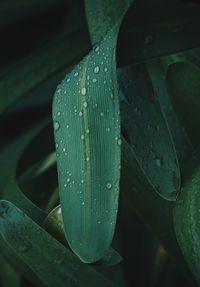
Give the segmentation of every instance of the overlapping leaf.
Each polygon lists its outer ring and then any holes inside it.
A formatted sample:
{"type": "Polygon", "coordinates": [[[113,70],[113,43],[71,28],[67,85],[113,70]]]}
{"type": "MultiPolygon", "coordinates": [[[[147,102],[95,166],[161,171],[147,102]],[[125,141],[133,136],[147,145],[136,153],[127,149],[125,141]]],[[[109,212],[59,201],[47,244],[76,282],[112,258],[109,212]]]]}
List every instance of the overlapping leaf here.
{"type": "Polygon", "coordinates": [[[147,71],[144,65],[139,66],[123,68],[119,74],[121,85],[121,90],[124,95],[127,102],[122,102],[122,126],[128,137],[137,159],[147,178],[157,192],[163,197],[169,200],[174,200],[176,197],[180,189],[180,173],[175,150],[167,127],[157,100],[155,96],[153,87],[147,71]]]}
{"type": "Polygon", "coordinates": [[[87,287],[96,285],[97,286],[114,287],[115,285],[93,270],[79,261],[73,254],[36,224],[31,218],[26,215],[14,205],[7,201],[0,201],[0,232],[4,238],[24,262],[31,267],[31,268],[48,287],[57,285],[61,287],[64,286],[87,286],[87,287]]]}
{"type": "Polygon", "coordinates": [[[173,107],[172,102],[168,93],[167,84],[167,73],[171,63],[170,58],[175,57],[176,59],[176,55],[169,57],[167,62],[167,57],[152,61],[147,64],[148,70],[153,84],[155,96],[158,100],[160,104],[160,107],[162,111],[173,140],[175,147],[180,167],[182,173],[189,159],[193,152],[193,148],[191,143],[175,112],[173,107]]]}

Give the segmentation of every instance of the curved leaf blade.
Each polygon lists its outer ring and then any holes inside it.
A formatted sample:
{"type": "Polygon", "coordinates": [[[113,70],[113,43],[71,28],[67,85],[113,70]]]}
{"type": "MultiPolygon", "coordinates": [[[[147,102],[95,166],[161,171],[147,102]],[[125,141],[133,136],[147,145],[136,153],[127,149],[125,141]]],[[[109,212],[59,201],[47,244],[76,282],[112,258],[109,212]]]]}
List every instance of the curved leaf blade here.
{"type": "Polygon", "coordinates": [[[162,59],[160,60],[155,60],[147,64],[148,68],[149,74],[151,78],[154,88],[155,95],[158,100],[160,104],[160,107],[162,111],[173,140],[175,147],[180,167],[182,173],[185,167],[185,166],[193,152],[193,148],[191,143],[176,114],[169,96],[167,88],[167,80],[166,78],[170,64],[171,63],[166,63],[163,67],[162,59]]]}
{"type": "Polygon", "coordinates": [[[96,285],[97,286],[115,287],[115,285],[86,265],[82,264],[72,253],[40,227],[13,204],[7,201],[2,200],[0,203],[0,232],[5,240],[6,240],[24,262],[31,267],[31,268],[46,285],[50,287],[57,286],[63,287],[66,286],[83,286],[87,287],[96,285]]]}
{"type": "Polygon", "coordinates": [[[118,92],[115,71],[116,64],[113,55],[116,43],[116,27],[107,35],[102,43],[98,46],[65,78],[63,82],[58,88],[56,92],[53,104],[54,132],[56,141],[59,178],[59,184],[61,204],[63,212],[65,230],[67,239],[71,248],[83,261],[88,262],[96,261],[104,256],[107,252],[112,239],[114,230],[118,205],[118,201],[120,169],[120,146],[121,142],[120,135],[119,105],[117,95],[118,92]]]}
{"type": "Polygon", "coordinates": [[[102,39],[107,33],[115,24],[119,22],[122,17],[127,10],[130,5],[133,1],[134,0],[105,0],[107,1],[101,0],[97,1],[89,0],[85,0],[85,4],[87,20],[91,40],[93,44],[99,43],[102,39]]]}
{"type": "MultiPolygon", "coordinates": [[[[115,20],[105,22],[102,28],[91,41],[96,45],[86,58],[67,76],[58,88],[54,98],[53,109],[54,131],[57,149],[59,184],[61,204],[66,237],[71,248],[83,262],[94,262],[105,256],[109,249],[114,234],[118,205],[120,170],[120,156],[121,149],[119,108],[115,52],[118,32],[122,17],[128,8],[129,1],[121,1],[115,20]]],[[[92,23],[97,27],[100,23],[94,15],[96,11],[102,22],[111,13],[115,11],[110,1],[102,1],[103,9],[97,9],[92,1],[85,1],[90,33],[93,37],[92,23]]]]}
{"type": "Polygon", "coordinates": [[[169,94],[175,110],[191,141],[196,148],[200,142],[200,138],[198,135],[200,120],[199,114],[200,110],[200,66],[198,62],[193,62],[187,57],[187,53],[183,53],[182,56],[178,56],[176,61],[172,58],[166,58],[166,62],[171,60],[171,65],[169,65],[167,76],[167,86],[169,94]]]}
{"type": "Polygon", "coordinates": [[[187,181],[184,187],[179,199],[176,203],[174,207],[174,223],[177,239],[186,261],[195,277],[198,284],[200,284],[200,208],[199,210],[200,202],[200,195],[199,191],[200,181],[200,167],[198,166],[193,172],[187,181]]]}

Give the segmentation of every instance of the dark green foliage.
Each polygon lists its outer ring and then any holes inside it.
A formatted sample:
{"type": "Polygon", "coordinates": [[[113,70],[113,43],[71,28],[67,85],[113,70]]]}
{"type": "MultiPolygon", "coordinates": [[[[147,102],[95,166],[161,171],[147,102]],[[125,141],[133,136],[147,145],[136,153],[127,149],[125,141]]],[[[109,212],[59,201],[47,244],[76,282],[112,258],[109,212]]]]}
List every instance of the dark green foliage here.
{"type": "Polygon", "coordinates": [[[200,138],[199,134],[200,114],[200,5],[198,1],[166,0],[139,1],[123,0],[77,1],[51,0],[40,1],[2,0],[0,4],[0,32],[1,36],[0,55],[0,259],[0,287],[79,286],[153,287],[200,286],[200,227],[199,188],[200,138]]]}

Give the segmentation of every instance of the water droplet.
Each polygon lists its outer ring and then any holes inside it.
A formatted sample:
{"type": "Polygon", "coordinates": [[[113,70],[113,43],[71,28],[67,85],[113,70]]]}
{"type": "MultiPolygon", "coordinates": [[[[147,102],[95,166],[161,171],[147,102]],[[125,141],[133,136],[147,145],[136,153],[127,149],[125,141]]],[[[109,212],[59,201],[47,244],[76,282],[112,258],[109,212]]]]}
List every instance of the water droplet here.
{"type": "Polygon", "coordinates": [[[86,161],[89,161],[91,159],[88,157],[86,157],[86,161]]]}
{"type": "Polygon", "coordinates": [[[81,90],[81,93],[84,97],[86,95],[87,91],[85,87],[84,86],[81,90]]]}
{"type": "Polygon", "coordinates": [[[106,128],[106,132],[110,132],[111,129],[108,127],[106,128]]]}
{"type": "Polygon", "coordinates": [[[103,111],[102,113],[101,111],[100,116],[103,117],[104,115],[103,111]]]}
{"type": "Polygon", "coordinates": [[[70,178],[67,178],[67,182],[70,182],[70,178]]]}
{"type": "Polygon", "coordinates": [[[156,158],[155,160],[156,166],[160,167],[161,165],[161,159],[160,158],[156,158]]]}
{"type": "Polygon", "coordinates": [[[95,52],[98,52],[99,50],[99,46],[95,48],[95,52]]]}
{"type": "Polygon", "coordinates": [[[84,103],[83,101],[83,105],[86,109],[88,105],[86,101],[84,103]]]}
{"type": "Polygon", "coordinates": [[[55,121],[54,124],[54,129],[55,131],[59,130],[60,126],[59,122],[55,121]]]}
{"type": "Polygon", "coordinates": [[[66,182],[64,185],[65,189],[67,186],[66,182]]]}
{"type": "Polygon", "coordinates": [[[60,87],[57,91],[57,93],[60,93],[61,91],[60,87]]]}
{"type": "Polygon", "coordinates": [[[60,110],[59,112],[58,110],[57,115],[60,116],[61,114],[60,110]]]}
{"type": "Polygon", "coordinates": [[[57,142],[55,145],[57,150],[59,146],[57,142]]]}
{"type": "Polygon", "coordinates": [[[61,150],[64,152],[66,152],[66,148],[65,147],[61,150]]]}
{"type": "Polygon", "coordinates": [[[81,135],[81,139],[84,140],[85,136],[84,138],[84,135],[81,135]]]}
{"type": "Polygon", "coordinates": [[[98,73],[100,69],[99,70],[99,66],[96,66],[94,69],[94,73],[98,73]]]}
{"type": "Polygon", "coordinates": [[[89,74],[87,77],[87,80],[91,79],[90,78],[89,74]]]}
{"type": "Polygon", "coordinates": [[[85,203],[84,200],[81,204],[82,206],[86,204],[85,203]]]}
{"type": "Polygon", "coordinates": [[[122,142],[121,138],[118,138],[117,140],[117,144],[120,145],[122,144],[122,142]]]}
{"type": "Polygon", "coordinates": [[[70,80],[70,79],[69,77],[67,80],[67,84],[70,80]]]}
{"type": "Polygon", "coordinates": [[[78,72],[75,72],[74,75],[76,78],[78,76],[78,72]]]}
{"type": "Polygon", "coordinates": [[[108,70],[107,66],[106,68],[105,66],[104,71],[107,72],[108,70]]]}
{"type": "Polygon", "coordinates": [[[67,130],[69,127],[69,125],[66,125],[67,130]]]}
{"type": "Polygon", "coordinates": [[[82,185],[84,182],[83,178],[81,181],[82,185]]]}
{"type": "Polygon", "coordinates": [[[86,129],[86,133],[89,134],[90,130],[88,129],[86,129]]]}
{"type": "Polygon", "coordinates": [[[83,115],[82,111],[80,111],[79,114],[80,117],[84,116],[83,115]]]}
{"type": "Polygon", "coordinates": [[[92,83],[96,83],[97,81],[97,79],[95,77],[92,81],[94,82],[92,83]]]}
{"type": "Polygon", "coordinates": [[[112,185],[109,181],[108,183],[107,181],[106,186],[107,189],[111,189],[112,187],[112,185]]]}

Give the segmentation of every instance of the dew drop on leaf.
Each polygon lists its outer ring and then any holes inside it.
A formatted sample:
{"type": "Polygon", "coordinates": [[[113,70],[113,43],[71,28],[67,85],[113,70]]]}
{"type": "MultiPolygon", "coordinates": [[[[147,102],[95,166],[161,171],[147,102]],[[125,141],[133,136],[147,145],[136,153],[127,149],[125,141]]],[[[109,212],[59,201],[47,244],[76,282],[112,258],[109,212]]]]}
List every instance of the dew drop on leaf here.
{"type": "Polygon", "coordinates": [[[96,66],[94,69],[94,73],[98,73],[100,69],[99,70],[99,66],[96,66]]]}
{"type": "Polygon", "coordinates": [[[111,189],[112,187],[112,185],[109,181],[108,183],[107,181],[106,186],[107,189],[111,189]]]}
{"type": "Polygon", "coordinates": [[[81,90],[81,93],[84,97],[86,95],[87,91],[85,87],[84,86],[81,90]]]}
{"type": "Polygon", "coordinates": [[[156,158],[155,160],[156,166],[160,167],[161,165],[161,159],[160,158],[156,158]]]}
{"type": "Polygon", "coordinates": [[[54,124],[54,130],[57,131],[59,130],[60,126],[59,122],[57,121],[55,121],[54,124]]]}
{"type": "Polygon", "coordinates": [[[83,105],[86,109],[88,105],[86,101],[84,103],[83,101],[83,105]]]}

